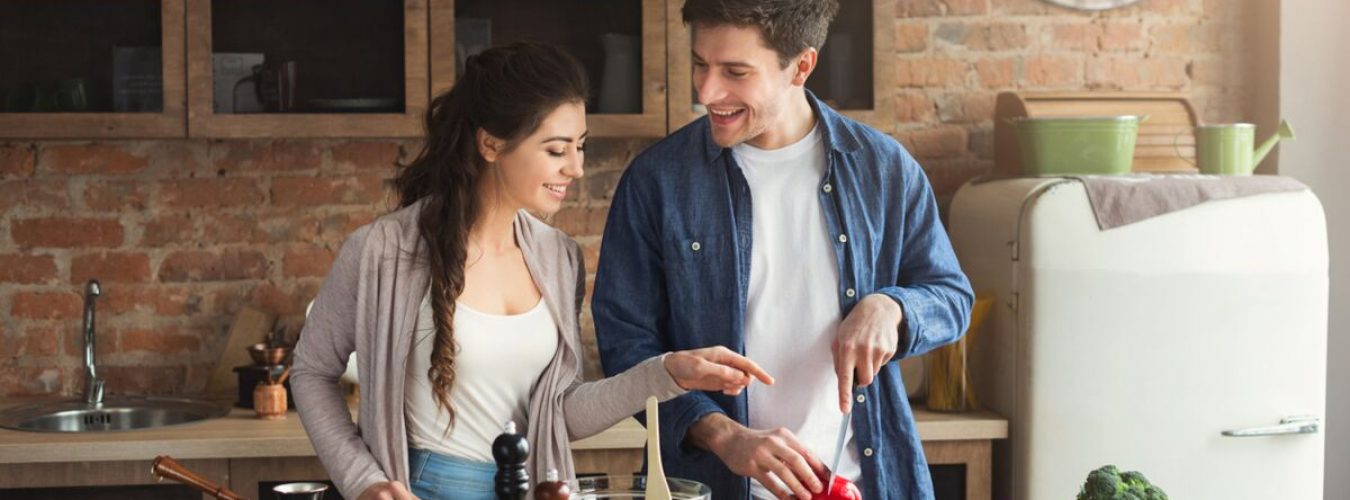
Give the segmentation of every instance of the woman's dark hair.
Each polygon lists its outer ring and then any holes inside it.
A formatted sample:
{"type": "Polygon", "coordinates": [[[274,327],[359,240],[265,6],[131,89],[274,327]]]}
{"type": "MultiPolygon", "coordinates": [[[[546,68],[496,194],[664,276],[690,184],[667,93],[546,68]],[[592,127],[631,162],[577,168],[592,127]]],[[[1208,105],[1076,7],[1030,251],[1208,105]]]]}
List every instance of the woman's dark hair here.
{"type": "Polygon", "coordinates": [[[436,332],[428,375],[437,404],[447,412],[453,427],[456,412],[450,403],[450,394],[454,386],[456,346],[453,328],[456,300],[464,291],[468,235],[479,215],[477,184],[489,166],[478,150],[477,133],[480,129],[506,142],[506,152],[514,148],[520,140],[535,132],[545,117],[563,104],[584,102],[589,92],[585,74],[575,58],[553,46],[536,43],[519,43],[488,49],[467,59],[463,72],[452,89],[433,98],[426,115],[426,135],[424,145],[415,160],[401,168],[394,181],[401,209],[425,200],[419,211],[418,231],[427,250],[426,261],[429,268],[431,302],[436,332]]]}

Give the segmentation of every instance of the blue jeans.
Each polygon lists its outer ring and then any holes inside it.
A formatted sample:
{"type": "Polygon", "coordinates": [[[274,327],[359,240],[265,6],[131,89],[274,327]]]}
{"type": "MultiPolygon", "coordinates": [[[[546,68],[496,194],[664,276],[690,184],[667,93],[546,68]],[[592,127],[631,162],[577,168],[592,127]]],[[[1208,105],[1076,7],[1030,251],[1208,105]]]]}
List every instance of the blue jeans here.
{"type": "Polygon", "coordinates": [[[409,448],[409,459],[411,490],[419,499],[427,500],[440,499],[471,500],[497,500],[493,490],[496,463],[480,462],[418,449],[409,448]]]}

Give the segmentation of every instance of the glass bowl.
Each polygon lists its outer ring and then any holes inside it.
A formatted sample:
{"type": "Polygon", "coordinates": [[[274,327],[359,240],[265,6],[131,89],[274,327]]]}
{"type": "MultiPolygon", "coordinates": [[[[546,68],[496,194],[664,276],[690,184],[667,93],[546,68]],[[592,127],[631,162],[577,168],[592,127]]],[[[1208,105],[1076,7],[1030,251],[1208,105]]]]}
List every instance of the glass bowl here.
{"type": "MultiPolygon", "coordinates": [[[[572,492],[571,499],[576,500],[629,499],[645,499],[646,476],[637,475],[602,475],[581,478],[569,482],[572,492]]],[[[694,481],[675,478],[667,478],[673,500],[711,500],[711,490],[707,485],[694,481]]]]}

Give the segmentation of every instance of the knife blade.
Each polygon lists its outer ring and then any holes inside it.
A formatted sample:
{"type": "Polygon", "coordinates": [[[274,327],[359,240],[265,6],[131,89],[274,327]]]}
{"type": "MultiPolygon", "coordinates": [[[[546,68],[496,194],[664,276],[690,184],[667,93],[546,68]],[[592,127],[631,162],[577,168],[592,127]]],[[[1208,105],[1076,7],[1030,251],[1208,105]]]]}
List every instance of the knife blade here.
{"type": "Polygon", "coordinates": [[[836,476],[846,442],[846,438],[849,428],[852,413],[851,408],[842,417],[835,446],[834,455],[830,470],[828,481],[824,486],[824,491],[828,493],[836,476]]]}

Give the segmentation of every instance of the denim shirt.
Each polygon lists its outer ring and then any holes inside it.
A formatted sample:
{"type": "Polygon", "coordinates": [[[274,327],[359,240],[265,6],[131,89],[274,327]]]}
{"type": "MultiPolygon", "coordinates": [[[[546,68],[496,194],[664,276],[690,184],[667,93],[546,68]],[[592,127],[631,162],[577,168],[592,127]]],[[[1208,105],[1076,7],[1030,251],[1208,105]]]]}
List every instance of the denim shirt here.
{"type": "MultiPolygon", "coordinates": [[[[615,375],[652,356],[666,352],[720,345],[744,354],[744,324],[753,240],[750,187],[730,150],[715,144],[705,117],[671,134],[636,157],[620,179],[605,226],[592,307],[601,361],[607,376],[615,375]]],[[[897,360],[922,354],[959,338],[967,326],[973,295],[942,225],[931,186],[917,162],[894,139],[837,113],[807,92],[828,149],[826,173],[819,182],[818,197],[832,241],[839,280],[838,295],[843,319],[863,297],[879,292],[898,302],[904,314],[895,359],[883,366],[874,383],[855,391],[852,426],[864,473],[859,486],[868,499],[932,499],[933,488],[897,360]]],[[[710,413],[721,412],[745,426],[747,422],[747,397],[708,392],[692,392],[659,405],[662,458],[667,476],[697,480],[710,486],[717,498],[748,499],[749,479],[733,474],[717,456],[686,443],[689,426],[710,413]]]]}

